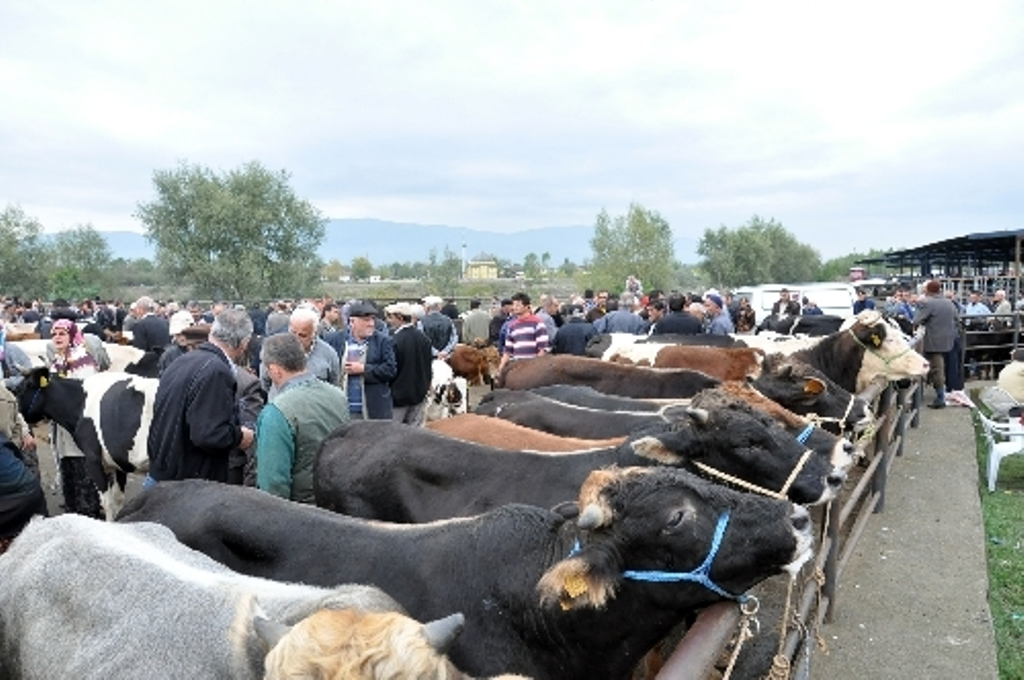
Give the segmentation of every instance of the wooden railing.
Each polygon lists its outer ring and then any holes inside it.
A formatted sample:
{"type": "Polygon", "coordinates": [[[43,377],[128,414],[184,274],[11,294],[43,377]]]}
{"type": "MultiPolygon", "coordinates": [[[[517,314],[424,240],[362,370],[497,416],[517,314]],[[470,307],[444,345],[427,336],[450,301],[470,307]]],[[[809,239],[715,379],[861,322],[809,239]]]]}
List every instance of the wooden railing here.
{"type": "MultiPolygon", "coordinates": [[[[863,473],[853,487],[825,506],[817,519],[822,532],[816,559],[802,573],[804,584],[794,596],[792,618],[800,622],[799,626],[791,626],[780,651],[798,671],[807,666],[794,663],[801,654],[809,653],[814,643],[807,631],[814,631],[831,621],[835,610],[838,584],[871,515],[883,511],[889,471],[895,458],[902,455],[905,435],[908,427],[918,427],[921,402],[921,381],[912,381],[905,387],[879,379],[858,395],[873,405],[876,421],[872,432],[858,442],[862,455],[863,473]],[[823,584],[813,577],[818,573],[824,574],[823,584]]],[[[742,616],[738,606],[731,602],[720,602],[703,610],[657,675],[658,680],[690,680],[709,676],[738,628],[742,616]]]]}

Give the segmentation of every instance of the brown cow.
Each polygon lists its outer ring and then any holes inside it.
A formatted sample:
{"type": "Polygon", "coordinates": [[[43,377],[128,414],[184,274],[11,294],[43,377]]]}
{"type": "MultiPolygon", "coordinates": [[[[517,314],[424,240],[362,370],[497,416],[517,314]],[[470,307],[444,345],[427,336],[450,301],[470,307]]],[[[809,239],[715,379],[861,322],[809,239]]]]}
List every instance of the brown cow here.
{"type": "Polygon", "coordinates": [[[499,358],[497,352],[494,348],[480,348],[461,344],[456,346],[448,359],[448,363],[456,377],[461,377],[466,379],[469,385],[475,386],[492,383],[497,376],[497,369],[499,358]]]}
{"type": "Polygon", "coordinates": [[[448,437],[481,444],[504,450],[519,451],[531,451],[566,452],[598,448],[617,447],[625,441],[625,436],[606,439],[583,439],[560,436],[532,429],[506,420],[473,414],[462,414],[453,417],[431,422],[426,427],[448,437]]]}
{"type": "Polygon", "coordinates": [[[573,385],[587,385],[607,394],[639,398],[676,399],[692,397],[702,389],[717,386],[720,381],[702,372],[685,369],[655,369],[621,365],[596,359],[566,355],[546,355],[535,358],[515,361],[507,366],[502,377],[504,387],[515,390],[523,390],[548,385],[564,384],[573,385]]]}
{"type": "Polygon", "coordinates": [[[617,363],[658,368],[687,369],[697,370],[725,381],[742,381],[749,377],[756,378],[760,375],[765,354],[763,350],[756,348],[736,348],[672,345],[667,344],[659,347],[650,345],[634,345],[621,348],[610,360],[617,363]],[[657,348],[653,355],[653,365],[648,357],[639,358],[632,352],[633,348],[648,350],[653,347],[657,348]]]}

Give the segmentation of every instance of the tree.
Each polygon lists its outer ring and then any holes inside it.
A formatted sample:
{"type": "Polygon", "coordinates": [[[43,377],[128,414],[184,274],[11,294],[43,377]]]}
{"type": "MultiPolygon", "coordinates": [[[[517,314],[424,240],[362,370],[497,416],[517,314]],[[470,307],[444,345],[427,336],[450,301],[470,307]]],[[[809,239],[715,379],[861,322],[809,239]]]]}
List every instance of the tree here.
{"type": "Polygon", "coordinates": [[[801,243],[780,224],[773,219],[766,222],[755,214],[747,224],[733,230],[722,225],[717,230],[707,229],[698,245],[697,251],[704,259],[700,265],[715,286],[757,285],[762,283],[777,282],[795,283],[815,281],[819,275],[821,266],[820,255],[812,247],[801,243]]]}
{"type": "Polygon", "coordinates": [[[51,247],[50,264],[50,293],[52,298],[60,297],[71,300],[77,300],[94,297],[103,293],[109,293],[113,257],[106,239],[89,224],[85,224],[56,234],[51,247]]]}
{"type": "Polygon", "coordinates": [[[322,277],[327,280],[335,282],[340,280],[344,273],[344,266],[335,257],[322,267],[322,277]]]}
{"type": "Polygon", "coordinates": [[[0,215],[0,239],[5,245],[0,251],[0,291],[7,295],[16,296],[25,300],[38,297],[46,297],[49,292],[49,283],[47,273],[49,258],[49,251],[42,237],[42,226],[37,220],[26,215],[20,206],[9,204],[0,215]]]}
{"type": "Polygon", "coordinates": [[[453,297],[457,294],[459,282],[462,274],[462,262],[460,257],[446,246],[443,257],[439,262],[436,249],[430,249],[426,275],[426,281],[429,293],[445,297],[453,297]]]}
{"type": "Polygon", "coordinates": [[[240,300],[288,295],[299,296],[318,281],[322,264],[314,255],[323,239],[325,220],[314,206],[296,196],[288,183],[290,176],[284,170],[273,174],[254,161],[219,176],[209,169],[182,162],[177,169],[155,171],[153,176],[157,197],[153,202],[138,205],[136,216],[147,229],[147,238],[155,244],[158,263],[178,280],[192,282],[197,295],[240,300]]]}
{"type": "Polygon", "coordinates": [[[568,257],[565,257],[562,264],[559,266],[558,270],[561,275],[565,277],[572,277],[576,272],[578,268],[576,264],[570,261],[568,257]]]}
{"type": "Polygon", "coordinates": [[[594,235],[590,242],[593,255],[590,270],[593,288],[605,288],[611,291],[621,291],[628,276],[635,275],[643,284],[645,289],[668,288],[671,281],[674,268],[674,255],[672,231],[668,223],[656,212],[648,210],[636,203],[631,203],[625,216],[618,216],[612,219],[604,209],[597,216],[594,235]]]}
{"type": "Polygon", "coordinates": [[[538,257],[535,253],[531,252],[525,256],[523,264],[523,269],[525,277],[529,280],[535,280],[540,278],[541,274],[541,270],[540,261],[538,257]]]}
{"type": "Polygon", "coordinates": [[[370,279],[374,269],[370,260],[364,256],[356,256],[351,263],[351,275],[353,280],[358,281],[366,281],[370,279]]]}

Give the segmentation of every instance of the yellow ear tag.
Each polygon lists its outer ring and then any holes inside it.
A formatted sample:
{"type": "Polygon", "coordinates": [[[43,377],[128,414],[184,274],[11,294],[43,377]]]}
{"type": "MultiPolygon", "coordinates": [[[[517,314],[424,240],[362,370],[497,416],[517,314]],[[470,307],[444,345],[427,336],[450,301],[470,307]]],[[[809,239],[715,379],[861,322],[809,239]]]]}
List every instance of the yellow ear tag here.
{"type": "Polygon", "coordinates": [[[44,377],[40,377],[39,384],[40,388],[44,388],[48,386],[49,382],[48,378],[44,377]]]}
{"type": "Polygon", "coordinates": [[[876,334],[871,335],[872,344],[873,343],[875,347],[879,347],[881,345],[881,341],[880,337],[876,334]]]}
{"type": "Polygon", "coordinates": [[[587,592],[588,588],[586,581],[580,574],[573,574],[566,579],[564,587],[565,592],[572,598],[575,598],[587,592]]]}

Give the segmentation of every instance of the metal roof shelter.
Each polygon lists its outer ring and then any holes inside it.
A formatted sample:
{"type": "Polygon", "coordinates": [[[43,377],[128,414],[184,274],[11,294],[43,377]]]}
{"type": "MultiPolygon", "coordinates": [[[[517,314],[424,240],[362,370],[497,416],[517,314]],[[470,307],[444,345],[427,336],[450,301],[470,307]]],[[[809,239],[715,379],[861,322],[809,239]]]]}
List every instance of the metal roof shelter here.
{"type": "Polygon", "coordinates": [[[964,282],[970,281],[974,287],[981,289],[1000,287],[1013,291],[1015,299],[1020,299],[1020,284],[1022,249],[1024,230],[1001,231],[970,234],[908,249],[887,253],[883,256],[861,260],[857,264],[881,264],[894,276],[922,279],[938,276],[964,282]]]}

